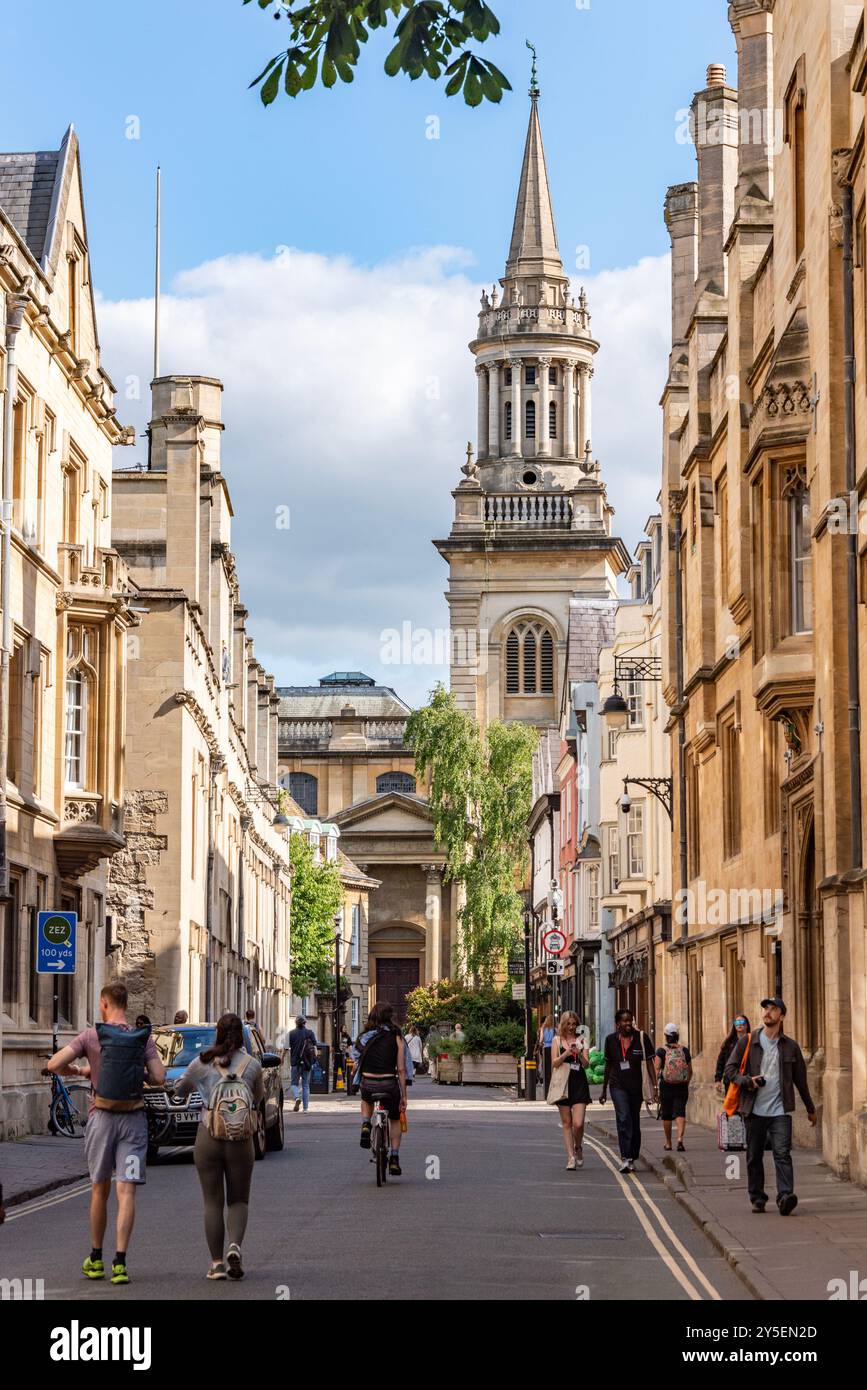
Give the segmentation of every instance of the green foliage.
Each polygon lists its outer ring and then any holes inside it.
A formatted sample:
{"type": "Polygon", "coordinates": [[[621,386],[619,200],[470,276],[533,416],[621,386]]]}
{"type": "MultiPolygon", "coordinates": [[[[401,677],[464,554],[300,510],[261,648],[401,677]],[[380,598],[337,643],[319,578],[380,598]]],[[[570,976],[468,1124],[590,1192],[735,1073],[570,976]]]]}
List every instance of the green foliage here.
{"type": "Polygon", "coordinates": [[[437,1050],[456,1056],[467,1054],[506,1053],[521,1057],[524,1047],[523,1007],[511,999],[508,986],[502,990],[488,986],[472,991],[450,980],[442,980],[427,986],[420,986],[407,995],[407,1024],[413,1024],[423,1032],[441,1024],[462,1025],[464,1039],[446,1038],[437,1043],[437,1050]]]}
{"type": "Polygon", "coordinates": [[[527,867],[526,827],[532,801],[532,757],[539,737],[534,729],[521,723],[491,723],[483,740],[473,717],[457,708],[453,696],[438,684],[427,707],[414,712],[407,723],[406,740],[415,752],[417,776],[422,780],[430,773],[430,798],[436,842],[446,850],[446,876],[464,887],[464,904],[459,913],[460,948],[465,970],[472,977],[488,983],[520,937],[522,903],[517,891],[527,867]]]}
{"type": "Polygon", "coordinates": [[[522,1023],[512,1020],[486,1026],[479,1024],[471,1024],[466,1027],[463,1051],[468,1055],[495,1054],[510,1054],[518,1058],[522,1056],[524,1051],[524,1028],[522,1023]]]}
{"type": "Polygon", "coordinates": [[[314,988],[324,992],[329,981],[333,992],[334,917],[342,905],[342,887],[337,866],[334,862],[315,864],[313,850],[303,835],[291,834],[289,840],[289,856],[293,874],[290,920],[290,950],[292,991],[301,998],[314,988]]]}
{"type": "Polygon", "coordinates": [[[504,91],[512,90],[506,77],[493,63],[474,54],[468,45],[472,42],[483,43],[500,32],[499,20],[484,0],[309,0],[256,0],[259,9],[270,10],[275,19],[287,21],[290,27],[290,46],[272,58],[250,86],[259,86],[263,105],[271,105],[282,88],[291,98],[321,82],[326,89],[334,86],[338,76],[343,83],[352,83],[363,45],[372,31],[385,28],[393,19],[398,21],[393,30],[394,45],[385,59],[385,71],[390,77],[402,72],[414,80],[424,76],[436,81],[445,76],[447,97],[463,92],[465,103],[475,108],[484,100],[499,104],[504,91]]]}

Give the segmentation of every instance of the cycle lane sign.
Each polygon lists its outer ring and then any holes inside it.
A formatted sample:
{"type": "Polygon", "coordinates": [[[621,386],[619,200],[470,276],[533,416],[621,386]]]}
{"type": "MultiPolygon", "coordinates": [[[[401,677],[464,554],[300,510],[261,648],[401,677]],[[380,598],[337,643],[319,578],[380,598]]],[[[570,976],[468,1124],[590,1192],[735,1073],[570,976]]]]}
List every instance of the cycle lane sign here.
{"type": "Polygon", "coordinates": [[[76,972],[77,913],[65,911],[40,911],[37,916],[37,973],[52,975],[70,975],[76,972]]]}

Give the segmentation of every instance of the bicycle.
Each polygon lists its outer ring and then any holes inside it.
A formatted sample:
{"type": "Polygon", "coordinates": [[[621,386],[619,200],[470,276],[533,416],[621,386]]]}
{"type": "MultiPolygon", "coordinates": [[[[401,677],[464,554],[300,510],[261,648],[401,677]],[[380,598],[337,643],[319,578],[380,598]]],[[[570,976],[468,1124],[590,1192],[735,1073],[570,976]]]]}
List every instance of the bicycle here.
{"type": "Polygon", "coordinates": [[[51,1096],[49,1104],[49,1133],[71,1138],[79,1137],[83,1135],[87,1120],[91,1088],[86,1081],[66,1083],[62,1077],[56,1073],[49,1073],[51,1081],[51,1096]]]}
{"type": "Polygon", "coordinates": [[[373,1093],[374,1108],[372,1117],[371,1146],[372,1151],[371,1160],[376,1166],[376,1176],[377,1188],[385,1185],[387,1178],[389,1143],[389,1116],[383,1101],[389,1098],[387,1093],[373,1093]]]}

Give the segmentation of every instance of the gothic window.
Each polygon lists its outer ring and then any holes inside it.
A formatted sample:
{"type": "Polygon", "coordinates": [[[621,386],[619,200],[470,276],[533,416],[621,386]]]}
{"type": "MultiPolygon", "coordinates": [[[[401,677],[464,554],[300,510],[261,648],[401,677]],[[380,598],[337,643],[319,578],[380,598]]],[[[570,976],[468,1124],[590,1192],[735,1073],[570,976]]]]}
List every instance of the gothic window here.
{"type": "Polygon", "coordinates": [[[512,406],[511,402],[505,402],[504,427],[504,438],[509,441],[512,439],[512,406]]]}
{"type": "Polygon", "coordinates": [[[376,789],[377,793],[390,792],[409,794],[416,794],[416,782],[413,776],[404,772],[397,771],[383,774],[376,778],[376,789]]]}
{"type": "Polygon", "coordinates": [[[798,61],[787,90],[785,100],[785,139],[790,148],[792,203],[791,208],[795,261],[799,261],[804,251],[806,208],[806,115],[805,60],[803,55],[798,61]]]}
{"type": "Polygon", "coordinates": [[[536,406],[534,400],[527,400],[525,408],[525,437],[528,439],[534,439],[536,435],[536,406]]]}
{"type": "Polygon", "coordinates": [[[70,625],[67,635],[67,669],[65,687],[64,762],[66,787],[80,790],[87,788],[93,781],[95,741],[91,732],[97,725],[94,706],[97,677],[94,659],[95,634],[86,626],[70,625]]]}
{"type": "Polygon", "coordinates": [[[733,709],[721,722],[721,735],[720,740],[722,751],[724,858],[731,858],[741,852],[741,759],[739,729],[736,719],[736,713],[733,709]]]}
{"type": "Polygon", "coordinates": [[[289,774],[289,788],[291,796],[308,816],[316,816],[318,812],[318,785],[316,777],[302,772],[294,772],[289,774]]]}
{"type": "Polygon", "coordinates": [[[506,693],[510,695],[525,694],[552,694],[554,690],[554,644],[551,632],[540,623],[524,622],[516,625],[508,634],[505,645],[506,665],[506,693]]]}
{"type": "Polygon", "coordinates": [[[813,623],[810,495],[803,478],[799,476],[788,488],[786,494],[788,509],[788,532],[791,632],[797,634],[811,632],[813,623]]]}
{"type": "Polygon", "coordinates": [[[553,440],[557,438],[557,407],[556,402],[552,401],[549,404],[549,418],[548,422],[549,438],[553,440]]]}

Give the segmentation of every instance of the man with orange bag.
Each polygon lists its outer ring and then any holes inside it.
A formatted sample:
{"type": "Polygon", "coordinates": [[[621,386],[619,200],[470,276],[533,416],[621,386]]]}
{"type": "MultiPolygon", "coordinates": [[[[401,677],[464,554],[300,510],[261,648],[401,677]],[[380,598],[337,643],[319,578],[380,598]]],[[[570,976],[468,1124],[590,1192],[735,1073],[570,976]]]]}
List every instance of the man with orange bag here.
{"type": "Polygon", "coordinates": [[[739,1040],[730,1056],[724,1072],[725,1082],[738,1088],[738,1112],[744,1117],[747,1137],[748,1190],[753,1212],[759,1214],[765,1211],[768,1199],[764,1186],[764,1151],[766,1140],[770,1139],[775,1165],[778,1209],[781,1215],[789,1215],[797,1205],[791,1154],[792,1114],[795,1108],[795,1089],[800,1094],[812,1126],[817,1122],[816,1109],[808,1087],[806,1064],[799,1045],[783,1032],[782,1022],[787,1010],[783,999],[777,996],[761,1000],[763,1027],[739,1040]]]}

